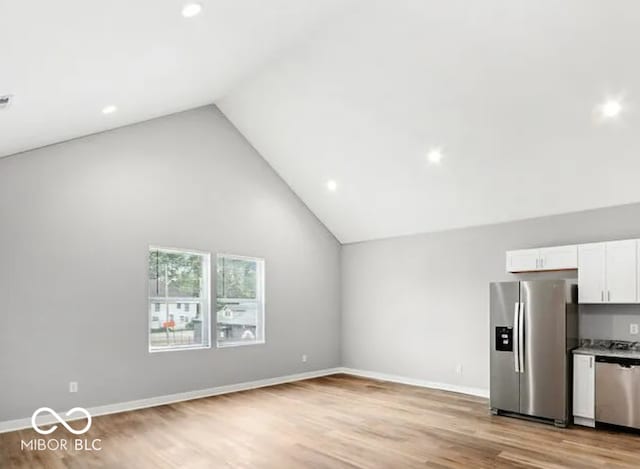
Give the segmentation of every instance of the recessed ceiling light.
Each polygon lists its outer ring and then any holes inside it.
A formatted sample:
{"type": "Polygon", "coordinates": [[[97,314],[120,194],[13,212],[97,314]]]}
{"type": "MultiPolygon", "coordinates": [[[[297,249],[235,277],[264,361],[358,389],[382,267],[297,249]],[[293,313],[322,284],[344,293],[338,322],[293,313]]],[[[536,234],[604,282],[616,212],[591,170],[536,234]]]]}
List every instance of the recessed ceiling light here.
{"type": "Polygon", "coordinates": [[[608,100],[602,105],[601,110],[603,117],[608,118],[615,118],[621,113],[622,109],[622,105],[620,101],[613,99],[608,100]]]}
{"type": "Polygon", "coordinates": [[[441,149],[439,148],[434,148],[429,151],[427,155],[427,158],[430,164],[439,164],[443,158],[443,154],[441,149]]]}
{"type": "Polygon", "coordinates": [[[106,115],[109,114],[111,114],[117,111],[117,107],[114,105],[107,105],[109,106],[105,106],[102,110],[102,113],[106,115]]]}
{"type": "Polygon", "coordinates": [[[190,18],[196,16],[201,13],[202,9],[202,6],[198,3],[188,3],[183,6],[182,11],[182,16],[186,18],[190,18]]]}
{"type": "Polygon", "coordinates": [[[330,180],[328,181],[327,182],[327,189],[332,192],[337,190],[337,182],[334,180],[330,180]]]}

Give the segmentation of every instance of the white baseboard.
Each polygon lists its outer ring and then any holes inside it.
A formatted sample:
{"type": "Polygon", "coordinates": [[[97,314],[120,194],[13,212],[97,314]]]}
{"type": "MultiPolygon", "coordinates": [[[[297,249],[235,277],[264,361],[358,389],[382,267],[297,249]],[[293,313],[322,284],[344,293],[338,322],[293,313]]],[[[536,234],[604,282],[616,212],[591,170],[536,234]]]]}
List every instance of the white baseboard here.
{"type": "Polygon", "coordinates": [[[488,398],[489,396],[489,390],[487,389],[435,382],[389,374],[371,371],[362,370],[350,368],[342,368],[342,373],[374,379],[421,387],[448,391],[488,398]]]}
{"type": "MultiPolygon", "coordinates": [[[[287,383],[330,375],[343,372],[341,368],[330,368],[284,376],[210,388],[143,399],[87,408],[92,417],[140,409],[218,395],[287,383]]],[[[0,433],[10,432],[27,428],[31,428],[31,417],[0,422],[0,433]]],[[[55,417],[44,415],[36,419],[39,425],[44,425],[56,423],[55,417]]]]}
{"type": "MultiPolygon", "coordinates": [[[[253,381],[161,396],[94,407],[87,409],[92,417],[140,409],[224,394],[287,383],[341,373],[362,377],[428,388],[455,392],[488,398],[488,390],[484,389],[435,382],[370,371],[361,370],[350,368],[338,367],[333,368],[253,381]]],[[[0,422],[0,433],[2,433],[31,428],[31,417],[0,422]]],[[[55,417],[43,415],[37,418],[38,424],[43,425],[56,423],[55,417]]]]}

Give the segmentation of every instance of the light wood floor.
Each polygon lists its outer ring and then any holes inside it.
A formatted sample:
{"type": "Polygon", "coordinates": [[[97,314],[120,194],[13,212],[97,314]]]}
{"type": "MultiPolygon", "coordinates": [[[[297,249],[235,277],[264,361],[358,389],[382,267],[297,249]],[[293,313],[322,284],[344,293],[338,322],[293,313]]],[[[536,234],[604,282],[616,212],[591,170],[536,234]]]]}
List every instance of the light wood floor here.
{"type": "MultiPolygon", "coordinates": [[[[0,468],[205,468],[228,467],[287,469],[300,467],[453,468],[640,468],[640,435],[579,428],[561,429],[537,423],[489,415],[487,400],[463,395],[340,375],[327,377],[96,418],[90,432],[82,437],[102,439],[103,448],[101,452],[20,451],[20,440],[41,437],[32,430],[0,434],[0,468]]],[[[69,434],[61,427],[52,436],[65,437],[69,434]]]]}

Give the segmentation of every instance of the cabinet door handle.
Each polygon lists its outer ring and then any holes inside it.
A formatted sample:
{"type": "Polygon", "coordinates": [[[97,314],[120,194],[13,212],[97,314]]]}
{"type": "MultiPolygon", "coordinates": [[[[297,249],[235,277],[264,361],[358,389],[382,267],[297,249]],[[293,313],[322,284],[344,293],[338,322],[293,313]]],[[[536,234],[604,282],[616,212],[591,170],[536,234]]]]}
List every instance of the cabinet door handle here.
{"type": "Polygon", "coordinates": [[[542,258],[540,258],[540,268],[544,268],[544,259],[542,258]]]}
{"type": "Polygon", "coordinates": [[[539,260],[537,257],[536,262],[536,269],[540,268],[539,267],[539,260]]]}
{"type": "Polygon", "coordinates": [[[593,356],[590,356],[589,361],[589,368],[593,368],[593,356]]]}
{"type": "Polygon", "coordinates": [[[607,301],[609,301],[610,303],[611,299],[611,295],[609,290],[607,293],[607,301]]]}
{"type": "Polygon", "coordinates": [[[604,302],[604,292],[602,289],[601,294],[601,302],[604,302]]]}

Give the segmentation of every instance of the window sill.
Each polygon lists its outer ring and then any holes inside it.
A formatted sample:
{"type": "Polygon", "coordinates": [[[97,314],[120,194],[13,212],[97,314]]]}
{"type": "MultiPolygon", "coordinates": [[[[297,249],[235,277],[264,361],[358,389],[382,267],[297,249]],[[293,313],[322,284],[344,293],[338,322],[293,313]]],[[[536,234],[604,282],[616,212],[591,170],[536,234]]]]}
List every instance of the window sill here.
{"type": "Polygon", "coordinates": [[[248,346],[263,345],[267,342],[263,340],[264,341],[242,342],[232,342],[222,343],[224,344],[217,343],[217,348],[226,348],[239,347],[248,346]]]}
{"type": "Polygon", "coordinates": [[[181,351],[198,350],[202,350],[211,349],[211,345],[203,345],[199,346],[180,346],[161,348],[149,348],[149,353],[154,353],[175,352],[181,351]]]}

